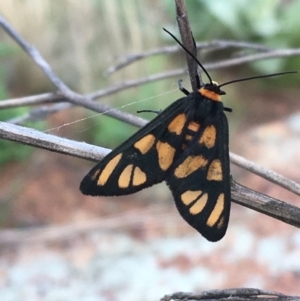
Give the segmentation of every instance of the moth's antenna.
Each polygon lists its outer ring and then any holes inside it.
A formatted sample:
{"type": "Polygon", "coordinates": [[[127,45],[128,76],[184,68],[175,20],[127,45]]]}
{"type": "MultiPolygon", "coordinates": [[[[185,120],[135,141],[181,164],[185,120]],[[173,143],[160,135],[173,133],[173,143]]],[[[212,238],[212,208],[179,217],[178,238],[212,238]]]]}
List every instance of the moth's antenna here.
{"type": "Polygon", "coordinates": [[[206,70],[196,57],[177,39],[174,35],[164,28],[162,29],[169,34],[184,50],[186,52],[194,59],[204,72],[208,78],[211,84],[212,84],[212,80],[210,76],[206,70]]]}
{"type": "Polygon", "coordinates": [[[288,72],[275,73],[273,74],[263,75],[251,77],[235,80],[230,81],[222,84],[218,86],[219,88],[226,85],[238,82],[246,81],[255,79],[271,77],[283,75],[288,74],[293,74],[298,72],[296,71],[286,71],[288,72]]]}

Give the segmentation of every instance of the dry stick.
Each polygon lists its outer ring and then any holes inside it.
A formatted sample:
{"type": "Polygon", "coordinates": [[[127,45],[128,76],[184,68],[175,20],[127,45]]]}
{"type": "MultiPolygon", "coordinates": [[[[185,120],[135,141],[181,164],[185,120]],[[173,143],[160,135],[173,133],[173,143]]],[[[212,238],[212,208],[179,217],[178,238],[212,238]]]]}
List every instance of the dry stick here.
{"type": "Polygon", "coordinates": [[[238,155],[231,153],[230,154],[230,162],[257,175],[272,182],[277,185],[282,187],[300,196],[300,185],[294,181],[291,180],[275,172],[257,164],[238,155]]]}
{"type": "Polygon", "coordinates": [[[41,106],[37,108],[33,109],[26,113],[22,115],[7,120],[7,122],[14,124],[22,125],[26,122],[35,122],[44,120],[53,114],[57,112],[59,112],[69,108],[73,107],[73,105],[69,103],[62,103],[64,102],[54,105],[45,106],[41,106]]]}
{"type": "Polygon", "coordinates": [[[191,293],[178,292],[170,295],[167,295],[160,299],[162,301],[168,301],[175,300],[173,301],[184,300],[188,300],[192,301],[195,300],[220,301],[225,300],[223,301],[234,300],[239,301],[258,300],[265,301],[269,300],[288,301],[292,301],[299,300],[299,297],[294,296],[290,296],[277,292],[264,290],[253,288],[231,288],[233,289],[215,290],[217,289],[212,290],[208,290],[197,294],[191,293]]]}
{"type": "Polygon", "coordinates": [[[0,109],[5,109],[18,107],[25,106],[41,104],[50,103],[61,101],[61,96],[56,94],[57,93],[44,93],[42,94],[29,96],[5,100],[0,101],[0,109]]]}
{"type": "MultiPolygon", "coordinates": [[[[164,54],[170,54],[180,52],[182,52],[182,47],[175,45],[177,46],[167,46],[153,49],[139,53],[129,55],[125,57],[121,60],[115,65],[109,67],[105,73],[105,75],[110,75],[121,69],[126,67],[133,63],[146,58],[157,55],[164,54]]],[[[230,48],[235,48],[252,49],[258,51],[268,52],[273,50],[273,48],[267,47],[260,44],[253,43],[240,41],[228,40],[213,40],[211,41],[197,42],[196,44],[197,50],[203,50],[208,49],[206,50],[212,51],[232,47],[230,48]]]]}
{"type": "MultiPolygon", "coordinates": [[[[175,70],[167,71],[134,80],[127,80],[110,86],[106,88],[89,93],[83,96],[91,100],[95,100],[104,97],[120,92],[124,90],[139,86],[144,84],[169,78],[173,77],[177,77],[183,74],[188,70],[185,69],[179,69],[175,70]]],[[[38,95],[25,97],[21,97],[16,99],[11,99],[0,101],[0,109],[10,108],[22,106],[27,105],[34,105],[46,103],[51,102],[66,101],[66,98],[61,95],[57,93],[46,93],[38,95]]],[[[103,113],[103,108],[101,108],[101,104],[97,104],[96,109],[93,105],[91,108],[87,102],[84,107],[96,112],[103,113]]],[[[117,110],[111,107],[110,106],[109,111],[113,110],[117,110]]],[[[51,112],[53,110],[50,108],[51,112]]]]}
{"type": "Polygon", "coordinates": [[[60,153],[94,161],[96,162],[102,159],[110,150],[105,148],[92,145],[82,142],[75,141],[44,133],[41,132],[34,129],[23,127],[16,125],[0,121],[0,138],[4,139],[19,142],[28,145],[60,153]]]}
{"type": "MultiPolygon", "coordinates": [[[[186,7],[185,0],[175,0],[176,18],[183,45],[196,57],[197,55],[197,50],[194,45],[194,42],[189,22],[187,9],[186,7]]],[[[198,90],[198,84],[196,80],[197,70],[197,64],[193,58],[189,54],[185,52],[188,70],[192,89],[194,92],[198,90]]],[[[199,75],[199,79],[201,86],[202,84],[201,75],[199,75]]]]}
{"type": "Polygon", "coordinates": [[[300,228],[300,208],[284,202],[266,195],[253,190],[238,183],[234,181],[231,181],[231,197],[233,202],[257,211],[264,214],[282,221],[286,223],[294,226],[300,228]]]}
{"type": "MultiPolygon", "coordinates": [[[[111,150],[84,143],[75,141],[39,132],[39,131],[3,122],[0,122],[0,138],[23,143],[29,145],[49,150],[82,158],[93,161],[99,161],[111,150]]],[[[273,217],[293,226],[300,227],[300,209],[287,203],[257,192],[233,182],[232,185],[232,195],[233,201],[244,206],[273,217]]],[[[260,169],[257,166],[256,169],[260,169]]]]}

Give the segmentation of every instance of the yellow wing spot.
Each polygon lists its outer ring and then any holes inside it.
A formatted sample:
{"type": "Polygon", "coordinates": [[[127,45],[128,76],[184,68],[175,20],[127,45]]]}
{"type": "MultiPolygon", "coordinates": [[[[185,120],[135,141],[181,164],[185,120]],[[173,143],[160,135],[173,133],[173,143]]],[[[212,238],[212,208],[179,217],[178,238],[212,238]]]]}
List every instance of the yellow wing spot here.
{"type": "Polygon", "coordinates": [[[189,129],[194,132],[197,132],[199,130],[200,126],[200,124],[196,122],[193,121],[188,124],[188,129],[189,129]]]}
{"type": "Polygon", "coordinates": [[[177,115],[171,122],[168,126],[168,127],[169,132],[176,133],[174,134],[180,135],[182,132],[182,130],[186,121],[186,116],[183,112],[182,114],[177,115]]]}
{"type": "Polygon", "coordinates": [[[199,89],[200,94],[209,99],[213,101],[221,101],[221,99],[220,95],[216,93],[213,91],[207,89],[203,87],[199,89]]]}
{"type": "Polygon", "coordinates": [[[119,177],[118,182],[119,188],[128,188],[130,184],[131,177],[133,168],[133,164],[131,164],[127,166],[126,167],[122,172],[119,177]]]}
{"type": "Polygon", "coordinates": [[[207,180],[211,181],[212,180],[217,181],[221,181],[223,180],[222,167],[220,160],[216,159],[217,160],[213,160],[209,166],[207,174],[207,180]]]}
{"type": "MultiPolygon", "coordinates": [[[[206,225],[210,227],[213,227],[218,221],[223,212],[224,208],[224,193],[221,193],[218,197],[216,204],[210,215],[207,220],[206,225]]],[[[222,222],[221,225],[219,222],[218,227],[219,228],[222,226],[222,222]]]]}
{"type": "Polygon", "coordinates": [[[133,186],[138,186],[146,182],[147,177],[145,173],[138,167],[135,167],[133,175],[133,180],[132,182],[133,186]]]}
{"type": "Polygon", "coordinates": [[[169,143],[165,142],[158,141],[156,145],[156,147],[158,154],[159,165],[161,169],[165,171],[166,170],[170,167],[173,162],[174,156],[176,151],[169,143]]]}
{"type": "Polygon", "coordinates": [[[197,156],[189,156],[176,168],[174,173],[177,178],[182,178],[186,177],[195,171],[207,165],[208,161],[201,155],[197,156]]]}
{"type": "Polygon", "coordinates": [[[208,200],[208,195],[209,194],[205,193],[189,208],[190,213],[193,215],[200,214],[198,213],[202,212],[208,200]]]}
{"type": "Polygon", "coordinates": [[[207,148],[211,148],[215,145],[216,137],[216,130],[215,126],[211,125],[207,127],[206,127],[199,141],[199,143],[203,143],[207,148]]]}
{"type": "Polygon", "coordinates": [[[181,195],[181,198],[182,202],[186,205],[188,205],[195,201],[202,193],[202,191],[200,190],[195,191],[189,190],[185,192],[181,195]]]}
{"type": "Polygon", "coordinates": [[[153,145],[155,141],[155,136],[151,134],[148,134],[135,143],[134,146],[137,149],[143,154],[145,154],[150,150],[153,145]]]}
{"type": "MultiPolygon", "coordinates": [[[[122,157],[122,153],[120,153],[108,162],[102,171],[97,183],[97,185],[101,186],[105,185],[108,179],[115,168],[121,159],[122,157]]],[[[96,175],[97,174],[93,175],[96,176],[96,175]]]]}

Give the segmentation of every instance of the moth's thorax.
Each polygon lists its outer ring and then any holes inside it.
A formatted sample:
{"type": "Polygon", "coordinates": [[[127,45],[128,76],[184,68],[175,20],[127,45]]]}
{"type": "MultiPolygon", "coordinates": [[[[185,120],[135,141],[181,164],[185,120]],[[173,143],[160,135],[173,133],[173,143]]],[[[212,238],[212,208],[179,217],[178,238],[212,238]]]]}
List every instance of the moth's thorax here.
{"type": "Polygon", "coordinates": [[[199,89],[200,94],[205,97],[212,101],[221,101],[221,96],[214,91],[209,90],[204,87],[203,87],[199,89]]]}
{"type": "Polygon", "coordinates": [[[221,100],[221,95],[224,95],[225,93],[225,92],[221,90],[216,82],[214,82],[206,84],[198,90],[201,95],[207,98],[212,101],[215,101],[220,102],[221,100]]]}
{"type": "MultiPolygon", "coordinates": [[[[221,100],[212,100],[208,95],[204,95],[201,90],[202,88],[205,92],[208,91],[213,94],[213,92],[202,87],[198,92],[191,93],[188,97],[190,101],[187,104],[185,108],[185,112],[187,115],[188,120],[199,122],[204,122],[202,121],[206,119],[217,118],[218,115],[223,113],[223,108],[224,110],[223,104],[221,100]]],[[[212,94],[215,95],[220,97],[220,95],[212,94]]]]}

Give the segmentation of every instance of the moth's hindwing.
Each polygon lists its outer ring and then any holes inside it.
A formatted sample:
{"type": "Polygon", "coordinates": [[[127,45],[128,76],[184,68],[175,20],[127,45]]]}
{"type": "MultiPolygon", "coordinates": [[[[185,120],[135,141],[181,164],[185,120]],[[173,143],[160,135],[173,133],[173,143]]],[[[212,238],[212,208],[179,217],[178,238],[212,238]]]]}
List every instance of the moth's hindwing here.
{"type": "Polygon", "coordinates": [[[227,118],[223,112],[218,118],[210,119],[208,117],[209,122],[203,121],[204,124],[198,125],[199,129],[194,135],[194,140],[187,147],[186,151],[176,162],[168,172],[166,181],[172,193],[181,216],[207,239],[211,241],[218,241],[224,236],[228,225],[231,201],[230,184],[229,155],[228,144],[228,129],[227,118]]]}
{"type": "Polygon", "coordinates": [[[171,104],[169,107],[117,148],[110,153],[99,163],[95,166],[81,182],[80,189],[84,194],[96,196],[113,196],[130,194],[163,181],[167,170],[171,167],[180,149],[183,128],[186,122],[186,115],[182,112],[185,108],[188,97],[184,97],[171,104]]]}

